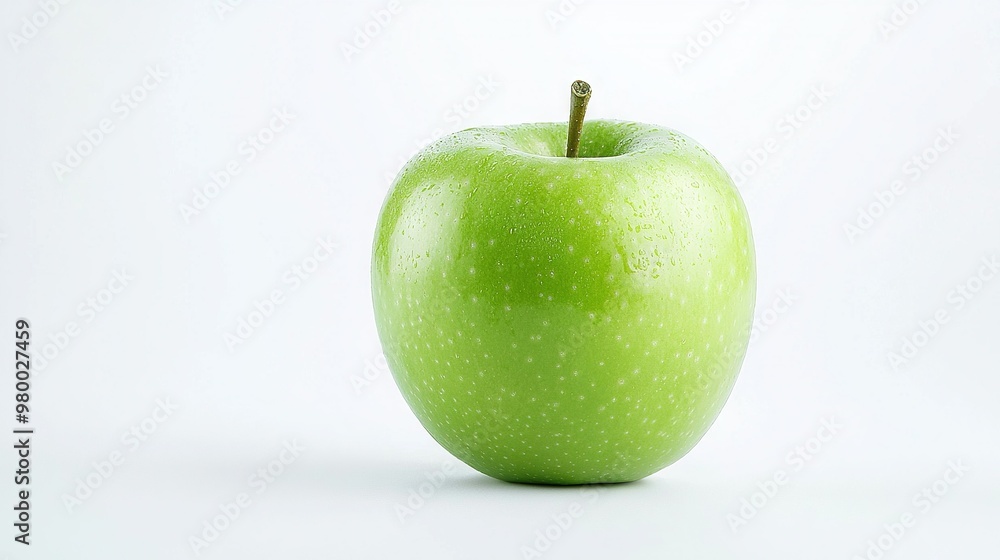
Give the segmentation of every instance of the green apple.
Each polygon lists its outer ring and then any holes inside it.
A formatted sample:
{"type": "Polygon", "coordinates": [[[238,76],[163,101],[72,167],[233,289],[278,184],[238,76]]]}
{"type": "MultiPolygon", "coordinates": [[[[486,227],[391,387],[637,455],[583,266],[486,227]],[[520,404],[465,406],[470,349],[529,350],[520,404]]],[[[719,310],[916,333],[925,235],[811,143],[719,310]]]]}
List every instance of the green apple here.
{"type": "Polygon", "coordinates": [[[678,460],[700,440],[720,412],[736,380],[749,338],[755,297],[755,258],[748,216],[731,178],[712,155],[688,137],[667,128],[634,122],[588,121],[583,127],[578,157],[567,157],[567,122],[469,129],[441,139],[412,158],[390,189],[376,227],[371,274],[376,324],[390,370],[410,408],[434,440],[479,472],[507,481],[555,484],[623,482],[643,478],[678,460]]]}

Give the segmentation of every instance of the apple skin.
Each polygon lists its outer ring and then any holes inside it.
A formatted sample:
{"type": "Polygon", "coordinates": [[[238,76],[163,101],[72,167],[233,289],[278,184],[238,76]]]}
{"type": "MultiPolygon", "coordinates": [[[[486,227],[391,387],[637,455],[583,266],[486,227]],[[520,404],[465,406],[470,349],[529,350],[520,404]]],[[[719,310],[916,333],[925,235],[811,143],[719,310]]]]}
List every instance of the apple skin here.
{"type": "Polygon", "coordinates": [[[564,158],[567,123],[543,123],[463,130],[436,142],[410,160],[391,187],[376,226],[371,275],[376,324],[391,372],[408,405],[431,436],[453,454],[481,473],[506,481],[551,484],[611,483],[641,479],[680,459],[700,440],[721,411],[734,385],[749,340],[756,290],[755,257],[748,214],[730,177],[716,159],[697,143],[677,132],[657,126],[619,121],[588,121],[584,127],[579,158],[564,158]]]}

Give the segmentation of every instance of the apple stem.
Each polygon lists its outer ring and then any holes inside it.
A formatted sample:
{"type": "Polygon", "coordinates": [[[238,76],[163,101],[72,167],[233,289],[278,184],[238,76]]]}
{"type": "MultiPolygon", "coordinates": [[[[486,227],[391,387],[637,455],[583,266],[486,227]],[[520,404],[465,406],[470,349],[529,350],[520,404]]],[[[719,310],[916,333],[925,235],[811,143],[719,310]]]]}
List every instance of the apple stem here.
{"type": "Polygon", "coordinates": [[[580,80],[575,80],[571,86],[571,101],[566,156],[570,158],[574,158],[578,157],[580,143],[585,115],[587,107],[591,94],[591,87],[587,82],[580,80]]]}

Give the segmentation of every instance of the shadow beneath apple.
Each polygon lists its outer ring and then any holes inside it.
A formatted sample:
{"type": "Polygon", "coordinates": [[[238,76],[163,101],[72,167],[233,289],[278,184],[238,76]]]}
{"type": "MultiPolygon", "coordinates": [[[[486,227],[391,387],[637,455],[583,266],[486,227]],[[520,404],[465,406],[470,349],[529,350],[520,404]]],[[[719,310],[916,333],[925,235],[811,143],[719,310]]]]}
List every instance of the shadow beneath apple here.
{"type": "Polygon", "coordinates": [[[655,483],[649,478],[630,482],[566,485],[512,482],[502,481],[479,472],[450,456],[440,461],[426,461],[397,458],[384,458],[376,459],[344,459],[332,465],[326,464],[322,469],[309,474],[302,472],[303,476],[325,480],[324,486],[331,486],[340,491],[397,495],[405,495],[411,491],[444,495],[455,493],[522,495],[550,495],[562,493],[577,493],[590,489],[615,492],[627,492],[644,488],[655,483]]]}
{"type": "Polygon", "coordinates": [[[458,489],[464,489],[478,491],[491,491],[525,493],[544,493],[577,492],[588,489],[619,491],[639,488],[651,484],[648,478],[627,482],[613,482],[582,484],[553,484],[503,481],[478,472],[463,465],[463,470],[449,478],[448,485],[458,489]]]}

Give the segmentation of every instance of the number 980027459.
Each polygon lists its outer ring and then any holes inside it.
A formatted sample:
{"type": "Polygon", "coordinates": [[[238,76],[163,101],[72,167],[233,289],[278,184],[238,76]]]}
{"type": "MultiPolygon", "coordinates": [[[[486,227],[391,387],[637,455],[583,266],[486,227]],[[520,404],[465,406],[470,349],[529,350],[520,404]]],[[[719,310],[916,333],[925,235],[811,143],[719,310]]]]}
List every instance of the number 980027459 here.
{"type": "Polygon", "coordinates": [[[29,391],[30,387],[30,356],[28,352],[30,341],[30,325],[26,319],[18,319],[15,324],[15,368],[16,372],[15,397],[15,417],[18,422],[23,424],[28,422],[28,415],[30,411],[28,403],[30,399],[29,391]]]}

